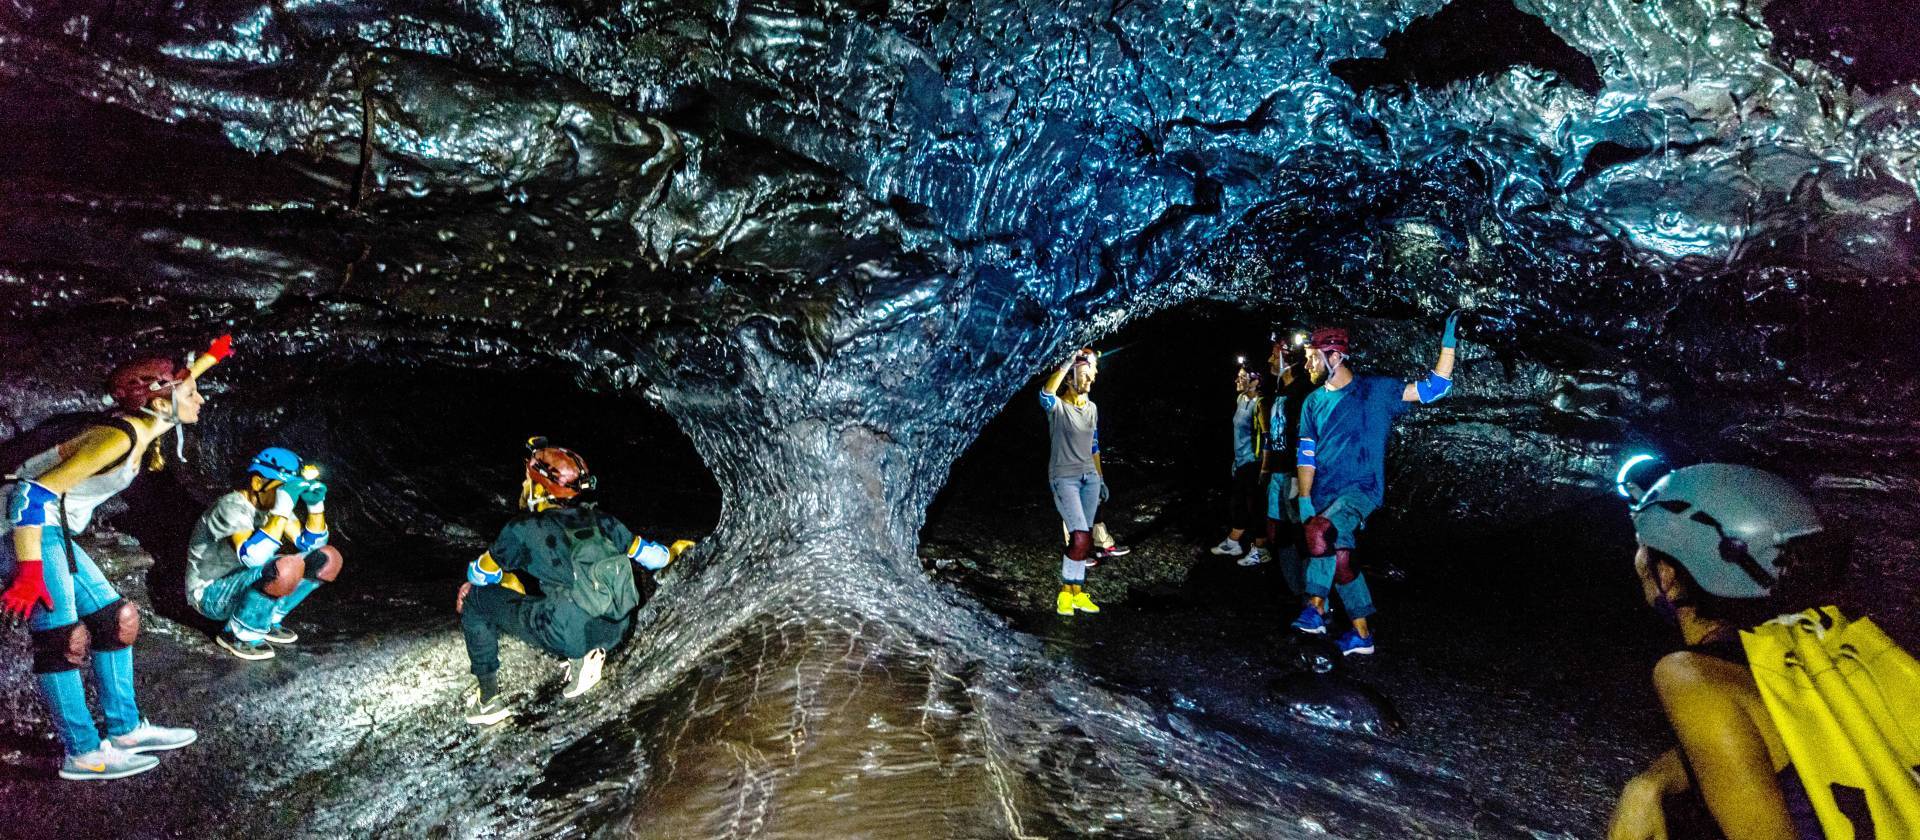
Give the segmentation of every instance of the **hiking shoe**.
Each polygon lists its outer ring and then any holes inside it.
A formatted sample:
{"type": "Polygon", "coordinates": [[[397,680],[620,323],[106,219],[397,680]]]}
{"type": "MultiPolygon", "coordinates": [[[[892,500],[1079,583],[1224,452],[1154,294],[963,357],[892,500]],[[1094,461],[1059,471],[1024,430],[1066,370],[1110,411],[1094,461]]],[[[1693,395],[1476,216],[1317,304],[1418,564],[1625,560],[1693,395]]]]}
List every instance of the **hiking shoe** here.
{"type": "Polygon", "coordinates": [[[482,726],[487,726],[499,723],[512,715],[512,710],[505,700],[504,693],[497,693],[490,697],[483,697],[480,687],[476,683],[468,692],[465,698],[466,711],[464,718],[467,723],[482,726]]]}
{"type": "Polygon", "coordinates": [[[178,749],[197,742],[197,733],[194,729],[162,727],[143,719],[137,727],[127,734],[109,737],[109,744],[114,748],[131,754],[140,754],[178,749]]]}
{"type": "Polygon", "coordinates": [[[581,658],[568,661],[565,679],[568,684],[563,691],[563,697],[572,698],[588,692],[601,681],[606,650],[602,649],[593,649],[581,658]]]}
{"type": "Polygon", "coordinates": [[[1356,631],[1350,629],[1337,640],[1337,644],[1343,655],[1367,655],[1375,652],[1372,636],[1362,636],[1356,631]]]}
{"type": "Polygon", "coordinates": [[[1075,612],[1075,599],[1073,594],[1063,589],[1058,594],[1056,601],[1056,611],[1058,615],[1072,616],[1075,612]]]}
{"type": "Polygon", "coordinates": [[[227,629],[223,629],[216,638],[217,645],[242,660],[262,660],[274,658],[275,653],[272,647],[263,641],[243,641],[227,629]]]}
{"type": "Polygon", "coordinates": [[[1104,558],[1114,558],[1124,556],[1131,552],[1130,548],[1123,545],[1116,544],[1103,548],[1097,549],[1097,553],[1104,558]]]}
{"type": "Polygon", "coordinates": [[[1319,609],[1311,605],[1306,605],[1300,615],[1291,625],[1295,630],[1309,634],[1319,635],[1326,633],[1326,621],[1319,609]]]}
{"type": "Polygon", "coordinates": [[[58,774],[60,778],[71,780],[107,780],[123,778],[145,772],[158,766],[159,759],[149,756],[136,754],[120,750],[107,741],[102,741],[99,748],[84,754],[67,756],[58,774]]]}
{"type": "Polygon", "coordinates": [[[1271,558],[1268,552],[1262,547],[1254,547],[1246,555],[1237,561],[1238,565],[1245,567],[1249,567],[1259,565],[1268,562],[1271,558]]]}
{"type": "Polygon", "coordinates": [[[1096,613],[1100,612],[1100,607],[1094,603],[1086,593],[1083,591],[1072,596],[1072,607],[1079,612],[1096,613]]]}
{"type": "Polygon", "coordinates": [[[1240,554],[1242,550],[1240,543],[1231,539],[1224,539],[1221,543],[1211,548],[1209,553],[1219,556],[1231,556],[1240,554]]]}
{"type": "Polygon", "coordinates": [[[281,625],[275,624],[264,636],[264,641],[277,645],[292,645],[300,638],[298,633],[281,625]]]}

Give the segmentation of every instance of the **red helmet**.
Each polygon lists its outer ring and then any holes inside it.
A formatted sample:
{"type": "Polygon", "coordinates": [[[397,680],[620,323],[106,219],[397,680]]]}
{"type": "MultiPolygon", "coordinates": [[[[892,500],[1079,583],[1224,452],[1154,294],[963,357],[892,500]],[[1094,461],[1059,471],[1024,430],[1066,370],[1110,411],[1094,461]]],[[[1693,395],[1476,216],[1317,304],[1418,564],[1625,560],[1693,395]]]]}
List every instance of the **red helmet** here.
{"type": "Polygon", "coordinates": [[[190,371],[173,360],[162,357],[150,357],[122,364],[113,370],[107,380],[107,388],[111,401],[127,413],[137,412],[146,407],[153,399],[172,396],[174,389],[191,378],[190,371]]]}
{"type": "Polygon", "coordinates": [[[584,459],[576,453],[566,448],[548,446],[545,437],[535,437],[528,440],[529,456],[526,463],[527,477],[555,498],[568,499],[583,491],[593,489],[595,482],[584,459]]]}
{"type": "Polygon", "coordinates": [[[1307,346],[1315,350],[1347,353],[1349,349],[1349,334],[1345,328],[1335,327],[1321,327],[1313,330],[1308,338],[1307,346]]]}

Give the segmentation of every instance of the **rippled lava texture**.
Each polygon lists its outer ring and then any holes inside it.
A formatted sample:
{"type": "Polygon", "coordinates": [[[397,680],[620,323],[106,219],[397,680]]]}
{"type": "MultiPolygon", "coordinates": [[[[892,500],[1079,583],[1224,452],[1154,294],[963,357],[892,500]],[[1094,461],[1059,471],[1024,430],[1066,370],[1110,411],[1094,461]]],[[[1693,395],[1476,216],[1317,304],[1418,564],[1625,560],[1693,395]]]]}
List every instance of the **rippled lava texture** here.
{"type": "MultiPolygon", "coordinates": [[[[1859,578],[1884,606],[1913,602],[1920,492],[1915,208],[1920,112],[1911,42],[1874,2],[1674,0],[1271,2],[814,1],[132,2],[16,0],[0,9],[0,353],[0,436],[89,404],[105,367],[142,347],[178,351],[231,328],[242,354],[214,378],[216,408],[195,449],[217,464],[267,421],[308,420],[368,458],[385,443],[355,439],[358,427],[520,398],[534,378],[661,407],[692,440],[723,498],[718,533],[684,570],[694,593],[730,599],[725,620],[667,606],[656,620],[696,657],[702,643],[804,587],[811,612],[881,613],[938,636],[964,607],[903,606],[883,588],[926,586],[914,550],[923,512],[954,458],[1040,367],[1136,318],[1205,298],[1354,323],[1367,367],[1411,375],[1431,352],[1441,312],[1471,308],[1459,390],[1402,448],[1422,469],[1398,486],[1404,505],[1462,522],[1512,518],[1589,489],[1625,444],[1654,443],[1682,460],[1734,458],[1789,472],[1868,542],[1859,578]],[[299,399],[348,391],[372,367],[390,399],[299,399]],[[420,407],[449,380],[474,383],[468,398],[420,407]]],[[[345,522],[458,543],[458,509],[409,495],[404,520],[345,522]]]]}

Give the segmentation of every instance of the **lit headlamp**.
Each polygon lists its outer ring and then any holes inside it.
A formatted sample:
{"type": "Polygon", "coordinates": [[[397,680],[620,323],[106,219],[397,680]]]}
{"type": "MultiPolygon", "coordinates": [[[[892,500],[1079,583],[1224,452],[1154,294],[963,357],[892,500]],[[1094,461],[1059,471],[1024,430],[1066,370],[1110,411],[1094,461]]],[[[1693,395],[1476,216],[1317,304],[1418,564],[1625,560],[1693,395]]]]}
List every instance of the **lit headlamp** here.
{"type": "Polygon", "coordinates": [[[1666,464],[1660,456],[1648,453],[1641,453],[1629,457],[1622,465],[1616,475],[1615,490],[1621,497],[1629,500],[1630,505],[1638,505],[1641,499],[1656,480],[1668,470],[1661,468],[1666,464]]]}

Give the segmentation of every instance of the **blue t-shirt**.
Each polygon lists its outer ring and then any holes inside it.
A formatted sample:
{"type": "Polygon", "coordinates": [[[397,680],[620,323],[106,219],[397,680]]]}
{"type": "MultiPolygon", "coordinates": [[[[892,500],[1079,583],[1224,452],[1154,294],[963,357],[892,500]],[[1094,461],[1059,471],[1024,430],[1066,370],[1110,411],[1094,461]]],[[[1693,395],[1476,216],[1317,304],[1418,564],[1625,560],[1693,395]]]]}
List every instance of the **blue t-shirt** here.
{"type": "Polygon", "coordinates": [[[1301,412],[1299,437],[1315,441],[1315,469],[1311,494],[1315,509],[1324,509],[1345,492],[1359,491],[1376,507],[1384,500],[1384,455],[1393,419],[1409,410],[1412,404],[1402,400],[1405,383],[1386,376],[1357,376],[1340,390],[1316,389],[1306,397],[1301,412]]]}

